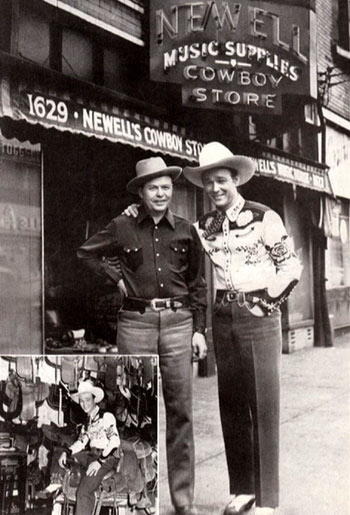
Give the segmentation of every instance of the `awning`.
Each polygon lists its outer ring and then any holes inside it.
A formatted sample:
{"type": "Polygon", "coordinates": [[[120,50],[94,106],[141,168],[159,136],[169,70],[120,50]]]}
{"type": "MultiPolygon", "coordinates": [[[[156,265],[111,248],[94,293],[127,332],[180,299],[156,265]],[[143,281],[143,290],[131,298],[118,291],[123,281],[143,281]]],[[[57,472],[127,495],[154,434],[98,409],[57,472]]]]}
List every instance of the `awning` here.
{"type": "MultiPolygon", "coordinates": [[[[111,92],[76,79],[70,78],[53,71],[0,52],[0,64],[5,64],[0,79],[0,116],[42,127],[129,145],[149,151],[166,154],[179,158],[197,162],[203,142],[189,135],[187,129],[163,120],[159,117],[149,116],[150,112],[161,109],[118,93],[111,92]],[[130,107],[131,101],[136,105],[137,109],[130,107]],[[25,71],[18,76],[19,67],[25,71]]],[[[245,150],[246,154],[252,156],[256,163],[256,174],[310,189],[334,195],[329,180],[327,166],[298,157],[294,158],[283,152],[250,142],[245,150]]]]}
{"type": "MultiPolygon", "coordinates": [[[[197,161],[202,144],[189,136],[185,128],[151,116],[147,116],[125,106],[126,102],[116,103],[109,95],[93,95],[85,88],[77,91],[77,87],[70,89],[62,87],[63,81],[42,81],[36,76],[24,74],[19,77],[18,68],[16,75],[10,71],[3,73],[0,79],[0,116],[10,118],[16,121],[24,121],[34,125],[38,124],[48,129],[53,128],[59,131],[67,131],[71,133],[108,140],[112,142],[125,144],[151,151],[157,152],[192,161],[197,161]]],[[[50,70],[45,70],[46,74],[51,74],[50,70]]]]}
{"type": "Polygon", "coordinates": [[[291,156],[281,151],[257,145],[255,149],[253,158],[256,164],[256,175],[259,175],[272,178],[298,186],[303,187],[334,195],[331,185],[328,173],[328,167],[322,164],[291,156]]]}

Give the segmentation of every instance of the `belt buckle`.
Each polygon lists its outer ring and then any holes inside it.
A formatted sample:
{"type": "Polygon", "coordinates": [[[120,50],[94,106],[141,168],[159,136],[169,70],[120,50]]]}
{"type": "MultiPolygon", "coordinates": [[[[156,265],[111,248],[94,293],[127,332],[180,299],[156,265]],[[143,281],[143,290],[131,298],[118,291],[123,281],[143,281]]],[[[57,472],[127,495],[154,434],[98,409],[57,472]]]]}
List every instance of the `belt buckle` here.
{"type": "Polygon", "coordinates": [[[245,292],[238,292],[237,297],[237,304],[240,308],[244,307],[246,303],[246,299],[245,292]]]}
{"type": "Polygon", "coordinates": [[[228,303],[235,302],[237,299],[237,292],[235,291],[227,291],[225,295],[225,299],[228,303]]]}
{"type": "Polygon", "coordinates": [[[165,299],[155,298],[150,301],[150,309],[151,307],[152,311],[157,312],[161,311],[165,309],[165,307],[158,307],[157,308],[156,303],[161,301],[165,302],[165,299]]]}

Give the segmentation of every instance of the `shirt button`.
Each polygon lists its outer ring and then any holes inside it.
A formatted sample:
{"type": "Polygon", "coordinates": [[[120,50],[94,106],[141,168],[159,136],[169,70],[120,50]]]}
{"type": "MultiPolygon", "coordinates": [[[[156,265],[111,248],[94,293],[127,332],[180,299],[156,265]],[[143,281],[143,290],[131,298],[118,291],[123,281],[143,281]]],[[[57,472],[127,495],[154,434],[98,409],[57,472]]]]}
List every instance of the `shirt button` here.
{"type": "Polygon", "coordinates": [[[157,238],[155,238],[155,241],[158,242],[160,240],[157,238]]]}
{"type": "Polygon", "coordinates": [[[155,229],[156,230],[158,230],[158,226],[156,224],[155,229]]]}
{"type": "Polygon", "coordinates": [[[162,284],[161,282],[160,287],[163,288],[164,286],[163,282],[162,284]]]}
{"type": "Polygon", "coordinates": [[[159,257],[161,255],[158,253],[156,253],[156,257],[159,257]]]}
{"type": "Polygon", "coordinates": [[[163,270],[159,267],[158,270],[159,271],[163,270]]]}

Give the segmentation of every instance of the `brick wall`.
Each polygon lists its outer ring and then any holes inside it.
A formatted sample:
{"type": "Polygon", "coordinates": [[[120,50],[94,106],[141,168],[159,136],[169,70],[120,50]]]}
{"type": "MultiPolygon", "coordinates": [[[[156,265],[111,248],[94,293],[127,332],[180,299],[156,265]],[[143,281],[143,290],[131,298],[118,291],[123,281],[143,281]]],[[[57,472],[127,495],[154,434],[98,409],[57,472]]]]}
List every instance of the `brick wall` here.
{"type": "MultiPolygon", "coordinates": [[[[317,29],[317,61],[318,72],[325,72],[328,66],[335,67],[331,74],[336,74],[344,72],[345,68],[340,68],[341,65],[339,61],[335,62],[332,51],[332,44],[337,38],[337,0],[316,0],[316,7],[317,29]]],[[[350,120],[350,74],[348,73],[334,78],[333,77],[332,82],[337,82],[343,80],[348,80],[345,83],[329,88],[328,94],[325,98],[325,104],[327,108],[345,118],[350,120]]]]}
{"type": "Polygon", "coordinates": [[[142,39],[142,30],[141,23],[143,14],[129,6],[125,5],[117,0],[60,0],[65,4],[79,10],[104,22],[137,38],[142,39]]]}

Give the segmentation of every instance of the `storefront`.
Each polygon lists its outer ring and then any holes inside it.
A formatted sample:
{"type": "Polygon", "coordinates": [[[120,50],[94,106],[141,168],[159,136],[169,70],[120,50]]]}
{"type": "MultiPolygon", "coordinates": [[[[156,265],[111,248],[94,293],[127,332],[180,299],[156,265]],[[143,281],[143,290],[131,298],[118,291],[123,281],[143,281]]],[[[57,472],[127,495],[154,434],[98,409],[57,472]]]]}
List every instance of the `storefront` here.
{"type": "MultiPolygon", "coordinates": [[[[332,195],[326,167],[303,157],[298,146],[299,155],[265,146],[250,139],[251,112],[260,121],[262,134],[265,130],[265,119],[273,128],[275,119],[278,127],[292,108],[315,97],[315,50],[314,45],[315,13],[306,0],[296,8],[279,6],[277,15],[267,1],[266,12],[254,6],[244,6],[234,16],[221,2],[211,3],[203,19],[203,31],[198,28],[199,16],[194,7],[171,11],[170,6],[157,9],[156,1],[151,10],[151,26],[159,24],[164,39],[155,42],[157,31],[152,31],[151,52],[151,78],[161,82],[174,82],[183,88],[183,108],[180,96],[174,95],[174,106],[157,106],[15,57],[1,52],[2,66],[0,108],[2,137],[40,145],[42,184],[36,187],[41,215],[42,255],[37,259],[44,272],[43,296],[38,310],[45,308],[42,318],[46,328],[45,334],[38,334],[30,350],[19,338],[17,345],[24,352],[41,352],[44,336],[54,338],[71,329],[85,328],[88,341],[114,342],[116,313],[119,305],[118,294],[97,284],[82,271],[76,259],[76,251],[83,241],[124,209],[135,198],[125,192],[125,185],[133,177],[135,162],[154,153],[164,155],[168,164],[184,164],[197,161],[202,142],[217,138],[237,153],[246,153],[256,160],[256,176],[243,190],[246,197],[269,205],[280,214],[293,238],[304,267],[300,285],[283,308],[284,348],[288,352],[296,348],[315,344],[315,334],[321,314],[316,317],[319,286],[325,278],[322,264],[323,240],[318,234],[325,195],[332,195]],[[210,93],[211,105],[201,100],[203,87],[216,91],[218,79],[222,89],[236,88],[237,94],[229,93],[224,103],[210,93]],[[234,46],[230,38],[236,29],[241,42],[234,46]],[[189,9],[190,21],[187,25],[181,17],[189,9]],[[251,17],[254,29],[248,31],[245,22],[251,17]],[[257,42],[264,39],[264,48],[259,51],[257,42]],[[225,46],[214,42],[219,34],[221,43],[226,41],[225,46]],[[172,118],[183,121],[183,125],[172,123],[172,118]],[[296,25],[291,40],[292,20],[296,25]],[[230,57],[228,64],[218,58],[230,57]],[[170,36],[177,26],[176,37],[170,36]]],[[[193,221],[210,207],[200,192],[187,182],[176,183],[173,207],[175,211],[193,221]]],[[[296,145],[303,141],[299,127],[302,106],[290,123],[295,124],[296,145]]],[[[211,285],[209,263],[206,277],[211,285]]],[[[208,360],[213,361],[211,346],[208,360]]]]}
{"type": "MultiPolygon", "coordinates": [[[[18,352],[41,352],[44,338],[60,338],[71,329],[85,328],[87,341],[111,346],[115,341],[116,315],[120,303],[116,293],[93,281],[80,266],[76,258],[77,248],[91,235],[120,213],[129,204],[137,199],[126,192],[125,186],[135,173],[135,165],[138,160],[156,154],[163,155],[168,164],[193,162],[197,159],[202,143],[187,135],[185,129],[160,118],[156,107],[135,100],[134,108],[124,98],[118,99],[94,86],[92,91],[81,81],[64,78],[58,82],[57,74],[8,56],[3,56],[4,73],[1,79],[1,122],[2,158],[6,159],[6,149],[18,147],[17,154],[26,156],[26,148],[30,149],[33,162],[29,170],[24,158],[11,156],[13,161],[22,165],[2,166],[2,175],[14,181],[13,166],[24,169],[17,181],[19,190],[30,180],[29,196],[33,205],[30,213],[19,209],[15,216],[27,216],[29,225],[33,227],[28,240],[35,249],[22,258],[31,269],[30,303],[35,303],[36,331],[28,322],[25,327],[31,338],[31,344],[24,338],[14,315],[8,318],[7,326],[17,326],[18,337],[9,328],[2,352],[12,352],[15,344],[18,352]],[[21,79],[15,72],[16,66],[21,66],[21,79]],[[34,253],[36,266],[33,273],[34,253]]],[[[180,181],[175,188],[173,210],[193,221],[197,218],[196,191],[191,185],[180,181]]],[[[11,207],[1,201],[2,217],[1,227],[7,227],[8,223],[5,219],[11,207]]],[[[4,262],[3,283],[11,281],[10,274],[6,272],[4,262]]],[[[7,189],[1,193],[8,203],[12,193],[7,189]]],[[[13,285],[13,295],[19,290],[13,285]]],[[[97,350],[95,345],[86,351],[97,350]]],[[[3,248],[4,234],[0,243],[3,248]]],[[[13,311],[13,305],[6,308],[13,311]]]]}
{"type": "MultiPolygon", "coordinates": [[[[13,144],[5,138],[35,141],[38,180],[31,181],[31,188],[36,191],[37,217],[43,220],[42,226],[37,224],[37,269],[43,268],[44,283],[41,298],[39,291],[36,299],[37,331],[32,331],[27,327],[32,339],[31,348],[23,344],[23,338],[14,339],[21,352],[41,352],[43,337],[56,339],[72,329],[86,329],[85,340],[90,343],[98,341],[100,345],[112,345],[115,340],[116,316],[120,303],[117,293],[95,282],[83,272],[76,258],[76,251],[82,242],[124,209],[135,197],[126,193],[125,186],[134,175],[134,166],[137,161],[156,152],[164,155],[168,164],[197,160],[201,145],[195,138],[187,137],[185,129],[144,114],[109,103],[87,94],[77,100],[75,89],[67,90],[56,81],[54,91],[48,84],[43,87],[23,76],[20,83],[14,79],[10,72],[2,80],[3,145],[13,144]],[[41,233],[43,256],[42,260],[40,241],[41,233]]],[[[252,143],[243,149],[256,160],[256,175],[243,191],[245,197],[267,204],[281,215],[289,232],[293,235],[295,245],[304,267],[302,278],[295,294],[290,297],[283,309],[284,351],[289,352],[315,343],[315,284],[320,280],[315,275],[315,257],[317,253],[313,229],[319,222],[312,213],[317,212],[322,198],[331,193],[326,168],[306,160],[294,158],[283,152],[252,143]],[[316,205],[316,211],[309,208],[316,205]]],[[[199,191],[186,182],[181,182],[176,185],[173,207],[175,211],[193,221],[209,207],[199,191]]],[[[213,353],[210,345],[208,367],[204,365],[204,373],[213,371],[213,353]]],[[[84,350],[97,351],[93,344],[84,350]]],[[[17,142],[23,149],[31,144],[17,142]]],[[[13,344],[8,337],[7,345],[9,350],[13,344]]],[[[208,263],[207,272],[210,285],[210,268],[208,263]]]]}

